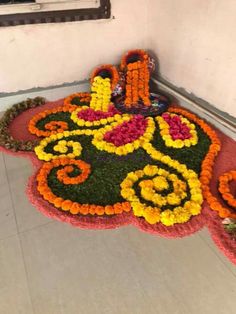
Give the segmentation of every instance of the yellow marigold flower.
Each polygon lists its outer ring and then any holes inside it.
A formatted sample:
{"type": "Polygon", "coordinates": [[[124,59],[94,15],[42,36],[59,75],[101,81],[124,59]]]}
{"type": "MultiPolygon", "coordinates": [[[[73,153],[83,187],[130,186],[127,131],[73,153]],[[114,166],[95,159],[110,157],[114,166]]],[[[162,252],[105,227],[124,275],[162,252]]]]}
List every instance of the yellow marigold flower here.
{"type": "Polygon", "coordinates": [[[160,221],[160,210],[157,208],[148,207],[144,210],[143,214],[146,221],[151,224],[154,224],[160,221]]]}
{"type": "Polygon", "coordinates": [[[120,185],[121,188],[123,189],[132,187],[133,183],[131,180],[127,179],[125,179],[120,185]]]}
{"type": "Polygon", "coordinates": [[[171,193],[167,195],[167,202],[171,205],[179,205],[181,201],[180,197],[178,196],[174,193],[171,193]]]}
{"type": "Polygon", "coordinates": [[[164,225],[169,226],[173,225],[175,222],[175,217],[174,213],[170,210],[166,210],[160,214],[161,221],[164,225]]]}
{"type": "Polygon", "coordinates": [[[153,196],[154,193],[153,193],[151,189],[147,188],[142,188],[141,190],[141,194],[144,199],[148,200],[152,200],[153,196]]]}
{"type": "Polygon", "coordinates": [[[135,193],[133,189],[129,188],[124,188],[126,189],[122,189],[121,192],[122,197],[129,199],[131,196],[135,195],[135,193]]]}
{"type": "Polygon", "coordinates": [[[165,177],[159,176],[157,178],[156,176],[153,180],[154,185],[156,190],[158,191],[162,191],[163,189],[167,189],[169,186],[168,182],[165,177]]]}
{"type": "Polygon", "coordinates": [[[145,188],[146,187],[151,188],[155,185],[154,184],[152,180],[144,180],[140,182],[139,185],[140,187],[145,188]]]}
{"type": "Polygon", "coordinates": [[[158,167],[154,165],[148,165],[146,166],[145,166],[143,170],[145,175],[152,176],[154,176],[156,173],[157,175],[158,167]]]}
{"type": "Polygon", "coordinates": [[[131,203],[132,208],[136,217],[137,215],[138,217],[143,216],[143,205],[138,202],[135,202],[135,201],[131,203]]]}
{"type": "Polygon", "coordinates": [[[157,205],[161,207],[166,205],[167,203],[167,202],[166,198],[158,194],[155,194],[152,198],[152,202],[156,205],[157,205]]]}
{"type": "Polygon", "coordinates": [[[201,205],[198,203],[194,202],[190,202],[190,211],[192,215],[198,215],[201,211],[201,205]]]}

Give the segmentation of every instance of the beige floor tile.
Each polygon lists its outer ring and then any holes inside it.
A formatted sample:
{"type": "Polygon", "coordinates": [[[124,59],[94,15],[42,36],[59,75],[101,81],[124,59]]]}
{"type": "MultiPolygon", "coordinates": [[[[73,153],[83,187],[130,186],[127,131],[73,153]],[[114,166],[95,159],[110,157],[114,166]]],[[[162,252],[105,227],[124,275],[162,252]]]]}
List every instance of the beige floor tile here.
{"type": "Polygon", "coordinates": [[[25,192],[29,176],[33,174],[33,169],[31,164],[29,160],[25,158],[21,158],[8,155],[5,154],[4,156],[9,182],[11,192],[16,216],[17,224],[19,232],[25,231],[46,223],[50,222],[50,220],[38,211],[29,201],[27,196],[25,192]]]}
{"type": "Polygon", "coordinates": [[[17,231],[15,219],[10,192],[7,178],[6,173],[3,155],[0,152],[0,239],[1,239],[17,234],[17,231]]]}
{"type": "Polygon", "coordinates": [[[20,246],[19,240],[18,236],[13,236],[6,239],[0,240],[0,314],[33,314],[32,304],[31,303],[28,289],[26,276],[20,246]]]}
{"type": "Polygon", "coordinates": [[[209,247],[222,261],[231,272],[236,276],[236,265],[231,263],[228,259],[221,251],[216,245],[212,239],[207,229],[205,227],[199,234],[202,240],[206,242],[209,247]]]}
{"type": "Polygon", "coordinates": [[[234,276],[201,238],[197,235],[183,239],[169,240],[145,234],[132,227],[127,227],[116,230],[102,231],[94,231],[80,230],[61,223],[56,222],[24,233],[20,235],[23,247],[29,280],[29,284],[33,303],[36,314],[56,314],[60,313],[67,314],[101,314],[105,313],[120,314],[153,314],[200,314],[228,314],[235,313],[236,299],[235,301],[236,283],[234,276]]]}

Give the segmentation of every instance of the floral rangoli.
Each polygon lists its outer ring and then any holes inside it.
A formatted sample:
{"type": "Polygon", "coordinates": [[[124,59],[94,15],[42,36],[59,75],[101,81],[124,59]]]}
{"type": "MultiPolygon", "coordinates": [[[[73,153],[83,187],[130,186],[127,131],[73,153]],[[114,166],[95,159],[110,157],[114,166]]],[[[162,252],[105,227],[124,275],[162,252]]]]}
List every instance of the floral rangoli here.
{"type": "Polygon", "coordinates": [[[30,179],[27,190],[31,202],[46,215],[82,228],[102,229],[119,227],[123,225],[132,224],[144,231],[169,237],[181,237],[195,232],[207,226],[215,242],[232,261],[236,263],[236,201],[234,184],[236,163],[231,156],[236,146],[235,142],[213,128],[194,114],[169,101],[164,95],[152,93],[149,89],[149,82],[154,62],[144,50],[133,50],[124,55],[119,69],[110,65],[104,65],[96,68],[91,75],[91,92],[77,93],[57,102],[46,103],[41,97],[23,102],[14,106],[5,113],[0,125],[0,143],[2,150],[30,157],[35,167],[35,172],[30,179]],[[221,164],[221,157],[227,156],[226,166],[221,164]],[[218,171],[213,167],[216,163],[218,171]]]}

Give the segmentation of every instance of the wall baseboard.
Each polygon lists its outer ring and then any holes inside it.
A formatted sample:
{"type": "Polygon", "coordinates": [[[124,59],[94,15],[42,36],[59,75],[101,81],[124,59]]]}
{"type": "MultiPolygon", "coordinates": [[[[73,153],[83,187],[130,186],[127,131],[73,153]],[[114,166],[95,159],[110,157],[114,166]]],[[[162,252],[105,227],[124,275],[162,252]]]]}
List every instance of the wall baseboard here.
{"type": "Polygon", "coordinates": [[[81,82],[77,82],[73,84],[66,84],[58,86],[55,86],[47,88],[40,88],[28,90],[16,93],[0,95],[0,111],[4,111],[13,105],[24,100],[28,98],[34,98],[38,96],[45,97],[47,100],[52,101],[60,99],[77,92],[84,92],[89,91],[89,82],[90,81],[86,80],[81,82]]]}
{"type": "Polygon", "coordinates": [[[205,104],[204,106],[191,98],[178,91],[178,89],[171,86],[160,80],[156,79],[152,79],[152,82],[156,88],[156,89],[161,90],[167,94],[168,94],[178,101],[179,104],[200,116],[202,118],[208,121],[213,125],[224,133],[231,137],[231,138],[236,139],[236,118],[232,117],[217,109],[210,105],[205,104]]]}

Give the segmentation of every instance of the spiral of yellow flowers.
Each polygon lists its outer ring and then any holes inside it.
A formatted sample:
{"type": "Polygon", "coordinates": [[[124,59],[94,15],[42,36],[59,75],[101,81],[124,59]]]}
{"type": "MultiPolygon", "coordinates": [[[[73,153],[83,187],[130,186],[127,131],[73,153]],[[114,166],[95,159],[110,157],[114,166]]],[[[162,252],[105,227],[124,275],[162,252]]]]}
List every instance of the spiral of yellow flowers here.
{"type": "Polygon", "coordinates": [[[203,201],[200,183],[195,172],[191,170],[182,171],[181,167],[175,170],[181,175],[181,179],[176,174],[161,168],[156,165],[147,165],[141,170],[130,172],[122,183],[120,184],[122,197],[130,202],[135,216],[144,217],[148,223],[153,224],[160,222],[166,226],[170,226],[179,223],[187,222],[191,217],[200,213],[202,201],[203,201]],[[141,198],[137,195],[136,191],[139,187],[141,198]],[[172,188],[170,191],[170,185],[171,184],[172,188]]]}

